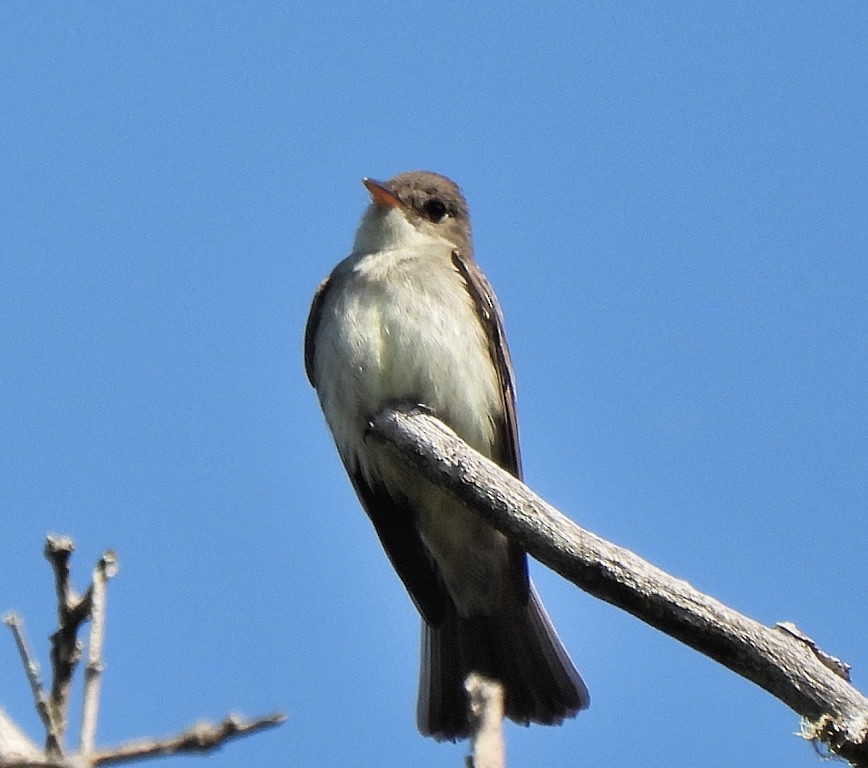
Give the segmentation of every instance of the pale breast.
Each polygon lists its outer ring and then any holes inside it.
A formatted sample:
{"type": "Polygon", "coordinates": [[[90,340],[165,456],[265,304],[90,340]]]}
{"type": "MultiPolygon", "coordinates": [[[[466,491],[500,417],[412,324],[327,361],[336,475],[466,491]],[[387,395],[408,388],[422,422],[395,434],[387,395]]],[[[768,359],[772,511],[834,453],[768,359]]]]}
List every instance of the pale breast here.
{"type": "Polygon", "coordinates": [[[387,251],[349,259],[335,270],[335,284],[323,313],[317,341],[318,388],[326,414],[346,421],[340,425],[329,422],[337,440],[360,441],[372,412],[390,402],[408,400],[426,405],[473,446],[487,455],[493,442],[493,416],[502,410],[499,380],[490,356],[489,345],[462,277],[454,268],[447,248],[431,253],[417,251],[409,258],[405,251],[387,251]]]}
{"type": "Polygon", "coordinates": [[[444,492],[364,439],[370,418],[387,403],[407,401],[424,404],[476,449],[490,457],[495,439],[494,429],[503,408],[500,384],[484,329],[461,275],[454,268],[449,247],[390,251],[349,258],[334,271],[332,287],[322,312],[316,343],[317,389],[338,448],[351,473],[358,468],[369,482],[379,483],[410,502],[420,536],[435,561],[460,614],[481,616],[498,609],[509,583],[509,553],[505,538],[444,492]]]}

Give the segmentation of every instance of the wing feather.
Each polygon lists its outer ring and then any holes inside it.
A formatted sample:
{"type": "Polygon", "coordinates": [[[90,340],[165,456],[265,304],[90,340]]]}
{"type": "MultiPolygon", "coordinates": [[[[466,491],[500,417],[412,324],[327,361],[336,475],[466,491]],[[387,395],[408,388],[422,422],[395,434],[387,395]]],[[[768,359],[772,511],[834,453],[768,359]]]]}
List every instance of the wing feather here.
{"type": "Polygon", "coordinates": [[[466,257],[457,249],[452,252],[453,263],[465,281],[469,292],[476,306],[478,314],[485,328],[493,364],[496,368],[500,382],[502,401],[503,423],[499,426],[495,460],[498,464],[520,479],[522,475],[515,400],[515,388],[513,367],[505,336],[503,316],[492,287],[482,271],[473,259],[466,257]]]}
{"type": "MultiPolygon", "coordinates": [[[[482,271],[471,257],[466,257],[457,249],[452,252],[453,263],[464,279],[485,329],[492,361],[496,368],[500,383],[502,406],[502,416],[496,426],[496,436],[492,459],[502,467],[518,478],[522,478],[518,431],[514,372],[504,330],[503,316],[492,287],[482,271]]],[[[526,553],[511,540],[509,546],[509,556],[511,564],[511,574],[519,601],[525,605],[530,598],[526,553]]]]}
{"type": "Polygon", "coordinates": [[[315,352],[315,340],[327,294],[332,285],[331,275],[322,281],[316,290],[311,307],[305,329],[304,340],[304,363],[307,376],[312,386],[316,389],[315,352]]]}

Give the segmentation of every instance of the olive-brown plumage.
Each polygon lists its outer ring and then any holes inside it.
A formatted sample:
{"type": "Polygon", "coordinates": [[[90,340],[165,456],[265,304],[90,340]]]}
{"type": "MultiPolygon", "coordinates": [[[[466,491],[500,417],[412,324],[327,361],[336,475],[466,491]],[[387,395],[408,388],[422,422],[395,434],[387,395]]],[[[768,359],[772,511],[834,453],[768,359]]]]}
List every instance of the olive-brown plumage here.
{"type": "Polygon", "coordinates": [[[423,618],[418,724],[422,733],[444,740],[466,737],[469,728],[464,680],[472,670],[504,683],[507,715],[518,723],[558,724],[588,705],[588,693],[550,621],[528,576],[525,552],[429,481],[401,466],[364,436],[371,417],[389,403],[410,402],[426,406],[468,443],[514,475],[521,478],[513,370],[503,330],[502,314],[492,289],[473,257],[469,217],[465,199],[453,181],[434,173],[417,171],[398,175],[388,182],[364,181],[373,199],[358,229],[352,254],[339,264],[316,292],[305,334],[305,366],[354,487],[390,559],[423,618]]]}

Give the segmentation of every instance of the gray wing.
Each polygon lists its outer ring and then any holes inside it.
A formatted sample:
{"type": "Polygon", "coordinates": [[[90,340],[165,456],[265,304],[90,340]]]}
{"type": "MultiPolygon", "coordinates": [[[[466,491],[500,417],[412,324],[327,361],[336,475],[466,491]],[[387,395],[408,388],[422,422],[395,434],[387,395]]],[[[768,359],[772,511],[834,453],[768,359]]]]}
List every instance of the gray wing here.
{"type": "Polygon", "coordinates": [[[304,362],[306,374],[312,386],[316,388],[314,361],[315,336],[318,329],[324,303],[327,292],[331,286],[331,275],[322,281],[316,290],[305,328],[304,341],[304,362]]]}
{"type": "Polygon", "coordinates": [[[499,376],[504,417],[497,431],[496,455],[492,457],[499,465],[521,480],[522,476],[515,399],[514,372],[505,336],[502,313],[492,287],[482,271],[473,259],[465,256],[457,249],[452,252],[453,263],[464,279],[485,328],[491,356],[499,376]]]}
{"type": "MultiPolygon", "coordinates": [[[[522,477],[515,398],[514,372],[505,336],[502,313],[492,287],[482,271],[471,257],[466,257],[457,249],[452,252],[453,263],[464,279],[485,328],[491,356],[499,377],[503,410],[503,416],[496,425],[496,439],[492,459],[503,468],[518,478],[522,477]]],[[[526,604],[530,598],[526,553],[515,543],[510,540],[509,555],[511,566],[511,575],[520,603],[526,604]]]]}

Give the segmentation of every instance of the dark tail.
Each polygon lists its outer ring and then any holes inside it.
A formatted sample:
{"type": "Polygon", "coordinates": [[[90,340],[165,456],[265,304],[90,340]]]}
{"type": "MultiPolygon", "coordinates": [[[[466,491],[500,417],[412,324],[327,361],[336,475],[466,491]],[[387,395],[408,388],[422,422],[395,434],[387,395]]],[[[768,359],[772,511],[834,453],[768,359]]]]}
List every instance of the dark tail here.
{"type": "Polygon", "coordinates": [[[532,584],[528,603],[507,614],[495,617],[462,618],[452,609],[440,625],[433,628],[422,622],[422,656],[418,710],[418,727],[422,734],[440,740],[456,740],[469,736],[468,703],[463,681],[471,671],[499,681],[505,687],[505,714],[519,724],[539,723],[548,725],[559,724],[588,706],[590,694],[559,638],[532,584]]]}

